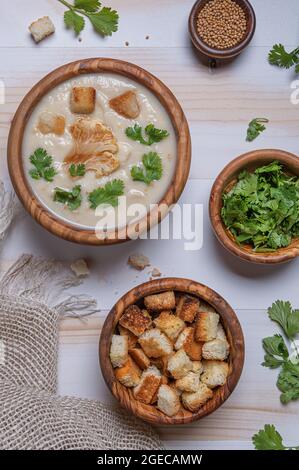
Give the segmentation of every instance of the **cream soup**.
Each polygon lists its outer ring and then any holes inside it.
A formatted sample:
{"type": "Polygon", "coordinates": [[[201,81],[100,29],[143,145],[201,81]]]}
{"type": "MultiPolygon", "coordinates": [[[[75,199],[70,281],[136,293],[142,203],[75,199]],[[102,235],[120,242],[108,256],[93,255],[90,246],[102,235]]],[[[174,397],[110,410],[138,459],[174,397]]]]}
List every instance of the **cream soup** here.
{"type": "MultiPolygon", "coordinates": [[[[69,80],[58,86],[42,98],[33,112],[26,126],[23,143],[23,160],[28,181],[35,195],[41,202],[46,207],[57,216],[70,223],[84,227],[94,228],[100,218],[91,207],[88,198],[89,193],[111,181],[118,179],[124,181],[124,192],[127,207],[133,204],[142,204],[147,212],[151,204],[158,203],[162,198],[173,177],[177,158],[177,142],[175,132],[168,114],[157,98],[145,87],[127,78],[112,74],[89,74],[69,80]],[[109,175],[98,177],[94,171],[87,171],[83,177],[71,177],[69,170],[64,161],[73,148],[74,138],[69,129],[81,115],[72,113],[70,105],[70,96],[74,87],[93,87],[96,91],[96,97],[95,110],[90,114],[83,116],[101,122],[111,130],[117,143],[117,156],[119,160],[119,167],[109,175]],[[140,165],[143,155],[149,152],[156,152],[162,159],[163,171],[161,179],[153,181],[148,185],[143,182],[132,180],[131,169],[133,165],[140,165]],[[53,165],[57,172],[52,182],[48,182],[43,179],[33,179],[29,173],[32,168],[29,157],[39,148],[44,148],[53,158],[53,165]],[[137,123],[144,128],[151,122],[157,128],[169,131],[169,135],[160,142],[147,146],[133,140],[126,136],[125,129],[137,123]],[[110,107],[109,100],[131,90],[135,91],[139,105],[140,113],[136,119],[129,119],[122,116],[110,107]],[[59,187],[70,191],[76,184],[81,186],[82,201],[80,206],[74,210],[70,210],[66,204],[54,201],[55,188],[59,187]],[[52,133],[44,134],[38,128],[40,117],[45,113],[65,116],[65,131],[60,135],[52,133]]],[[[122,220],[116,220],[115,226],[120,227],[131,221],[134,214],[128,215],[123,208],[122,220]]],[[[108,211],[117,211],[111,205],[108,211]]]]}

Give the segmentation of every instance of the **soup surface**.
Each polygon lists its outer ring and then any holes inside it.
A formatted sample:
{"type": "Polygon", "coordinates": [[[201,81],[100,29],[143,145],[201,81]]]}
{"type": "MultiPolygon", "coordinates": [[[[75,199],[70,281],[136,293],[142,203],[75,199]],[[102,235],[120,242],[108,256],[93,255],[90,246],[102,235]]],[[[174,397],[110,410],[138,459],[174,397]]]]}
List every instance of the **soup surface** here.
{"type": "MultiPolygon", "coordinates": [[[[173,177],[177,155],[177,142],[175,132],[167,112],[156,97],[148,89],[134,81],[118,75],[106,74],[90,74],[77,77],[63,83],[44,96],[34,110],[26,126],[23,143],[23,157],[25,172],[33,192],[43,205],[60,218],[69,223],[93,229],[99,221],[103,207],[111,217],[106,228],[121,227],[141,215],[141,206],[147,213],[151,204],[157,204],[163,197],[173,177]],[[96,171],[85,169],[85,175],[73,177],[70,173],[71,156],[75,146],[79,145],[71,128],[82,119],[84,123],[101,123],[113,136],[113,145],[104,146],[104,150],[108,148],[107,160],[110,165],[110,157],[117,160],[116,168],[108,174],[99,175],[96,171]],[[118,198],[115,207],[99,205],[96,211],[90,201],[90,193],[99,188],[104,188],[107,183],[120,179],[124,184],[122,201],[118,198]],[[71,97],[74,87],[92,87],[95,91],[95,106],[93,112],[86,114],[72,112],[71,97]],[[134,180],[131,168],[137,166],[146,175],[146,169],[142,162],[143,157],[151,152],[157,154],[162,164],[162,173],[159,178],[147,182],[134,180]],[[56,173],[51,182],[41,177],[36,179],[31,175],[35,169],[30,158],[37,149],[44,149],[51,158],[56,173]],[[129,91],[133,91],[137,99],[139,110],[138,116],[134,119],[123,116],[111,107],[110,100],[129,91]],[[165,130],[169,134],[160,141],[146,145],[127,136],[126,130],[136,124],[142,127],[143,138],[148,142],[148,136],[144,131],[147,124],[153,124],[156,129],[165,130]],[[59,133],[41,131],[40,121],[43,116],[49,117],[58,116],[65,119],[65,130],[59,133]],[[81,193],[80,197],[81,201],[78,207],[62,202],[55,197],[57,188],[70,192],[75,186],[80,186],[81,193]],[[140,212],[134,212],[133,204],[141,205],[140,212]],[[126,209],[131,207],[131,213],[126,209]]],[[[83,150],[78,150],[79,153],[94,152],[94,143],[83,150]]],[[[77,158],[76,163],[81,162],[77,158]]]]}

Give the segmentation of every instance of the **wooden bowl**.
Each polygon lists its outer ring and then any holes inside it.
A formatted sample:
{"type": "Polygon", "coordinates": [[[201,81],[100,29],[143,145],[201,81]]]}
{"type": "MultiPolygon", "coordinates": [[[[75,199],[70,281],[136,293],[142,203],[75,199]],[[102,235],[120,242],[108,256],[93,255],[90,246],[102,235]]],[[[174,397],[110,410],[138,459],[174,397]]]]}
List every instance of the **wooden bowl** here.
{"type": "Polygon", "coordinates": [[[295,155],[281,150],[273,149],[260,150],[252,151],[242,155],[232,161],[224,168],[215,181],[211,191],[209,207],[211,224],[218,239],[225,248],[238,257],[253,263],[264,264],[269,264],[282,263],[293,259],[299,255],[299,238],[293,240],[291,244],[287,247],[279,249],[275,252],[255,253],[251,245],[239,245],[232,234],[225,226],[221,218],[222,196],[225,191],[236,182],[237,177],[241,171],[246,169],[252,171],[258,167],[268,164],[275,160],[280,161],[290,173],[299,177],[299,158],[295,155]]]}
{"type": "Polygon", "coordinates": [[[243,40],[233,47],[222,50],[211,47],[205,42],[201,38],[197,30],[197,18],[200,11],[210,0],[197,0],[192,9],[189,18],[189,32],[192,43],[200,55],[208,59],[217,60],[231,60],[240,54],[249,44],[253,37],[256,26],[256,19],[254,10],[248,0],[233,0],[240,5],[245,13],[247,22],[247,29],[245,34],[243,40]]]}
{"type": "Polygon", "coordinates": [[[58,85],[67,80],[82,74],[95,73],[115,73],[129,78],[145,86],[157,97],[168,113],[175,131],[177,139],[177,161],[172,182],[165,190],[164,196],[157,207],[140,220],[136,229],[140,233],[150,229],[155,220],[159,222],[167,215],[169,207],[177,202],[183,190],[188,178],[191,160],[191,142],[188,124],[182,109],[174,95],[160,80],[136,65],[124,61],[107,58],[95,58],[73,62],[56,69],[35,85],[22,101],[13,119],[8,140],[8,167],[13,186],[21,202],[32,217],[47,230],[59,237],[76,243],[94,245],[105,245],[123,242],[133,238],[131,234],[134,229],[129,225],[116,231],[104,233],[105,239],[98,239],[94,230],[84,229],[63,221],[48,211],[34,195],[27,181],[24,171],[22,157],[22,145],[25,127],[34,108],[45,94],[58,85]]]}
{"type": "Polygon", "coordinates": [[[178,278],[166,278],[158,280],[154,280],[140,285],[134,288],[126,294],[117,302],[108,315],[102,330],[99,346],[99,354],[102,373],[107,385],[114,396],[124,408],[138,417],[153,424],[184,424],[198,420],[211,413],[221,406],[233,391],[239,380],[243,368],[244,358],[244,340],[241,326],[235,313],[227,302],[218,294],[211,289],[195,281],[178,278]],[[210,304],[219,314],[230,345],[229,367],[230,371],[226,384],[216,389],[212,399],[196,412],[192,413],[182,407],[180,413],[170,418],[151,405],[146,405],[135,400],[132,390],[122,385],[116,378],[109,358],[111,339],[120,318],[127,307],[140,301],[145,296],[165,291],[173,290],[190,294],[199,298],[210,304]]]}

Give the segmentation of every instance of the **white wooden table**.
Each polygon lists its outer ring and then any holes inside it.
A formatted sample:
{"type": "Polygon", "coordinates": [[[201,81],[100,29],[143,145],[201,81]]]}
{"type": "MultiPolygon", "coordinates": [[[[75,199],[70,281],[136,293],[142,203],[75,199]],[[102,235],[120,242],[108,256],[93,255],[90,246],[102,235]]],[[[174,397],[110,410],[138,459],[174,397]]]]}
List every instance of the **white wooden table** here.
{"type": "Polygon", "coordinates": [[[246,342],[246,363],[239,386],[228,401],[219,410],[198,423],[181,427],[170,427],[159,429],[168,448],[251,448],[251,436],[266,423],[274,423],[290,444],[299,442],[299,403],[292,403],[285,407],[281,405],[275,383],[278,371],[272,372],[260,366],[263,358],[261,340],[264,336],[273,334],[275,327],[267,318],[266,309],[276,299],[288,299],[298,307],[298,276],[299,260],[277,267],[253,266],[240,261],[224,251],[212,235],[207,213],[209,192],[213,181],[222,167],[233,158],[249,149],[258,148],[282,148],[298,154],[299,120],[299,107],[290,103],[291,81],[295,78],[292,71],[284,71],[271,67],[267,62],[267,54],[273,43],[280,42],[291,48],[298,46],[299,0],[251,0],[257,15],[257,30],[251,45],[244,54],[231,65],[219,68],[212,73],[198,62],[190,46],[187,31],[187,18],[194,0],[106,0],[106,4],[114,7],[120,12],[120,29],[111,38],[101,39],[87,26],[80,43],[63,25],[62,16],[64,9],[56,0],[12,0],[1,3],[0,51],[1,56],[0,75],[6,86],[6,103],[0,106],[0,124],[1,176],[9,186],[6,162],[6,144],[11,119],[22,98],[37,81],[57,66],[76,59],[98,56],[118,58],[137,63],[162,79],[172,90],[182,104],[190,125],[193,145],[193,157],[190,178],[180,202],[202,203],[204,207],[204,246],[199,252],[184,252],[183,241],[138,241],[107,248],[80,247],[57,239],[39,226],[23,211],[11,231],[3,251],[1,268],[5,270],[22,252],[65,260],[75,260],[82,257],[90,261],[91,276],[84,285],[84,291],[97,297],[102,313],[85,321],[67,320],[62,323],[59,366],[59,392],[110,402],[112,398],[102,379],[98,364],[98,339],[102,324],[107,312],[119,296],[135,285],[149,279],[148,269],[140,274],[128,267],[126,261],[130,253],[140,251],[150,257],[153,265],[159,267],[164,276],[181,276],[195,279],[208,285],[223,295],[236,310],[244,330],[246,342]],[[56,34],[37,46],[30,39],[26,29],[32,21],[43,15],[50,15],[56,26],[56,34]],[[246,124],[256,116],[267,116],[271,121],[266,132],[252,144],[245,143],[246,124]]]}

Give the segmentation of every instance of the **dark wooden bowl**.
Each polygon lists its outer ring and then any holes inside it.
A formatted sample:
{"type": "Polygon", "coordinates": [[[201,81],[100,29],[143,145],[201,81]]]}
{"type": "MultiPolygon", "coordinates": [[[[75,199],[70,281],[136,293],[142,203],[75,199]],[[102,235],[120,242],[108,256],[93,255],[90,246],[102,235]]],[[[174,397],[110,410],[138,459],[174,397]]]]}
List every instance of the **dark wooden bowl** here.
{"type": "Polygon", "coordinates": [[[178,278],[165,278],[158,280],[154,280],[140,285],[134,288],[126,294],[117,302],[108,315],[103,327],[99,344],[99,354],[102,373],[107,385],[114,396],[124,408],[138,417],[153,424],[184,424],[198,420],[211,413],[223,404],[233,391],[239,380],[244,365],[244,340],[241,326],[235,313],[227,302],[218,294],[211,289],[195,281],[178,278]],[[127,307],[141,300],[145,296],[165,291],[173,290],[190,294],[199,298],[210,304],[219,314],[230,345],[230,352],[229,361],[230,373],[225,385],[216,389],[213,398],[195,413],[185,410],[182,406],[179,413],[171,418],[167,416],[152,405],[145,405],[134,399],[132,390],[122,385],[116,378],[109,358],[111,339],[120,318],[127,307]]]}
{"type": "Polygon", "coordinates": [[[124,228],[111,232],[105,232],[103,239],[97,238],[94,230],[87,230],[63,221],[48,211],[34,195],[27,181],[24,171],[22,159],[22,144],[25,127],[34,108],[45,94],[58,85],[65,81],[81,74],[96,73],[115,73],[129,78],[147,87],[160,101],[168,113],[175,131],[177,139],[177,160],[173,178],[158,206],[141,219],[136,229],[140,233],[150,229],[156,221],[160,222],[167,214],[169,207],[177,202],[185,186],[189,174],[191,159],[191,142],[188,124],[182,109],[174,95],[160,80],[136,65],[124,61],[107,58],[95,58],[73,62],[56,69],[35,85],[22,101],[13,119],[8,140],[8,167],[13,186],[21,202],[32,217],[46,229],[55,235],[64,239],[81,244],[98,245],[103,245],[119,243],[132,239],[132,231],[134,234],[134,227],[128,225],[124,228]]]}
{"type": "Polygon", "coordinates": [[[268,164],[275,160],[279,160],[285,167],[287,171],[299,177],[299,158],[295,155],[281,150],[273,149],[264,149],[250,152],[242,155],[231,162],[224,168],[215,181],[211,191],[209,207],[211,224],[218,239],[223,246],[236,256],[250,262],[261,264],[269,264],[282,263],[293,259],[299,255],[299,239],[294,239],[288,247],[279,249],[275,252],[263,253],[255,253],[251,245],[239,245],[235,240],[232,234],[224,225],[221,217],[222,199],[223,192],[233,185],[240,172],[245,169],[252,171],[259,166],[268,164]]]}
{"type": "Polygon", "coordinates": [[[216,60],[231,60],[240,54],[249,44],[253,37],[256,26],[256,19],[254,10],[248,0],[233,0],[241,6],[245,13],[247,22],[247,29],[245,34],[243,40],[233,47],[222,50],[213,48],[202,40],[197,30],[197,18],[200,11],[210,0],[197,0],[192,9],[189,18],[189,32],[192,43],[200,55],[208,59],[216,60]]]}

